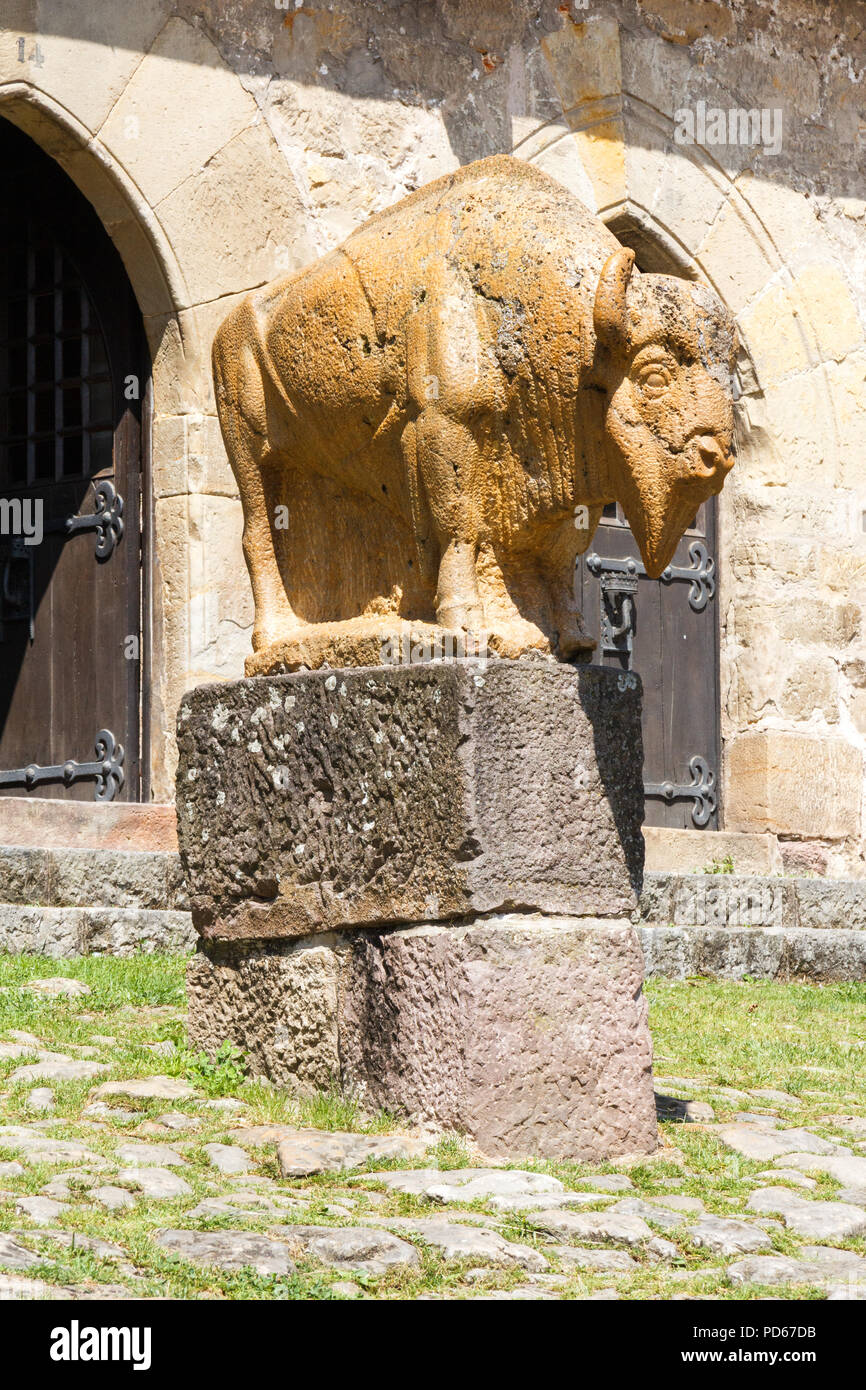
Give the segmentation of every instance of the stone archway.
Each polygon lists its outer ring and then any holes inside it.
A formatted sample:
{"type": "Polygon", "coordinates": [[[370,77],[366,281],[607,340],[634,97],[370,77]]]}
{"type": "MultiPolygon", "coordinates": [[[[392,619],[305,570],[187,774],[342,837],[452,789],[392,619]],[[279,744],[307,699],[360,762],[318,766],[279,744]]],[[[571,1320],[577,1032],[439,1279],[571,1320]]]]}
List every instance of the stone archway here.
{"type": "Polygon", "coordinates": [[[165,762],[165,722],[162,711],[172,700],[162,648],[167,638],[177,642],[177,619],[166,616],[160,558],[156,544],[154,497],[167,486],[160,472],[165,458],[152,448],[154,405],[177,389],[198,357],[195,324],[184,323],[178,308],[186,299],[182,274],[160,227],[133,184],[107,150],[66,111],[27,83],[0,86],[0,116],[28,136],[39,150],[50,157],[88,201],[119,254],[137,302],[148,341],[151,366],[149,378],[140,383],[142,402],[142,531],[147,579],[143,600],[140,659],[143,727],[148,733],[146,759],[141,772],[141,791],[145,798],[167,799],[171,789],[160,782],[159,769],[165,762]]]}

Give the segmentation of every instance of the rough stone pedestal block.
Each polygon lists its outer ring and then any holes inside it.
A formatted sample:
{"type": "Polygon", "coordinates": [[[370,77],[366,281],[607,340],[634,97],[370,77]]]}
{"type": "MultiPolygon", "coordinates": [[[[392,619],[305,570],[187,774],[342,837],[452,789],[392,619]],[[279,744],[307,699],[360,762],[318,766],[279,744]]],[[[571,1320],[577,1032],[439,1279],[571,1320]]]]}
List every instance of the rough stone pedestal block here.
{"type": "Polygon", "coordinates": [[[411,666],[303,672],[200,687],[185,696],[179,714],[178,835],[196,929],[215,939],[276,939],[356,925],[444,920],[486,911],[525,910],[596,916],[628,915],[635,907],[643,868],[640,691],[636,675],[530,659],[522,661],[450,661],[411,666]]]}
{"type": "Polygon", "coordinates": [[[208,944],[193,961],[189,975],[191,1045],[213,1052],[226,1037],[245,1049],[255,1070],[292,1089],[323,1088],[336,1080],[371,1104],[470,1134],[487,1154],[598,1161],[617,1154],[653,1151],[657,1142],[646,1001],[642,994],[643,958],[634,930],[629,922],[508,914],[461,924],[343,933],[276,945],[208,944]]]}
{"type": "Polygon", "coordinates": [[[291,1087],[325,1087],[335,1079],[366,1094],[367,1102],[470,1133],[487,1152],[598,1160],[614,1154],[652,1150],[656,1141],[642,958],[629,918],[643,872],[640,689],[631,674],[532,659],[524,661],[463,661],[277,675],[199,689],[185,697],[179,717],[178,817],[180,846],[201,946],[189,974],[192,1044],[213,1051],[230,1038],[249,1054],[253,1069],[291,1087]]]}

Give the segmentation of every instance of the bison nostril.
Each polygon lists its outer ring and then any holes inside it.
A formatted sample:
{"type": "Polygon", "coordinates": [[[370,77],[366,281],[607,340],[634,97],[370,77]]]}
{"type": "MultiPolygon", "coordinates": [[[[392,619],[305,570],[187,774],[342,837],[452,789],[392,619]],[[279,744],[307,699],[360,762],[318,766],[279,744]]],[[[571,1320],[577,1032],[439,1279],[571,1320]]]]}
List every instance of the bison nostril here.
{"type": "Polygon", "coordinates": [[[701,437],[698,441],[698,451],[701,458],[708,466],[714,466],[722,460],[723,456],[723,451],[715,438],[709,437],[701,437]]]}
{"type": "Polygon", "coordinates": [[[694,475],[706,478],[710,478],[718,472],[726,473],[733,460],[728,460],[726,452],[716,438],[710,435],[704,435],[693,438],[689,471],[694,475]]]}

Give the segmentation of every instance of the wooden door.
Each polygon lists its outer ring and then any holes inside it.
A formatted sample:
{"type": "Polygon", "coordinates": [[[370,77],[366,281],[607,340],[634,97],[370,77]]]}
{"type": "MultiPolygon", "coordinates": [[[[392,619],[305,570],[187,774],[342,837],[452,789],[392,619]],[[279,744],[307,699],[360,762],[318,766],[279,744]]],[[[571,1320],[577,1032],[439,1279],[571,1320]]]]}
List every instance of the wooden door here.
{"type": "Polygon", "coordinates": [[[618,504],[607,507],[591,545],[577,566],[577,593],[587,627],[599,644],[592,661],[640,673],[644,690],[643,715],[645,824],[696,829],[719,828],[719,663],[716,585],[716,498],[702,505],[662,580],[652,581],[644,574],[637,546],[618,504]]]}
{"type": "Polygon", "coordinates": [[[142,587],[140,512],[141,401],[147,377],[140,315],[121,261],[93,210],[54,162],[10,123],[0,120],[0,165],[6,198],[0,216],[0,793],[71,799],[138,799],[141,775],[140,682],[142,587]]]}

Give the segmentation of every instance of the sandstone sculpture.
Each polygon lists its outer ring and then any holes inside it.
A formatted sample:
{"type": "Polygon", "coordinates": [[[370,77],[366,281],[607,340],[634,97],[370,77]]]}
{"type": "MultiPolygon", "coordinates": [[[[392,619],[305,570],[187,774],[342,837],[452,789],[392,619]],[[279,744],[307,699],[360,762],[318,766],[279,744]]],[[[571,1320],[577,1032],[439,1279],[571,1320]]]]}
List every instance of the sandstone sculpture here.
{"type": "Polygon", "coordinates": [[[591,646],[572,595],[574,558],[588,546],[604,504],[621,502],[651,577],[661,574],[700,503],[719,490],[733,462],[731,378],[736,342],[733,320],[714,293],[697,284],[636,271],[633,257],[583,205],[549,176],[514,158],[496,155],[438,180],[365,223],[342,246],[306,270],[252,293],[223,323],[214,342],[214,372],[221,425],[245,512],[244,547],[257,607],[249,674],[306,666],[376,664],[381,643],[396,630],[484,632],[490,650],[509,657],[536,648],[566,659],[591,646]]]}

